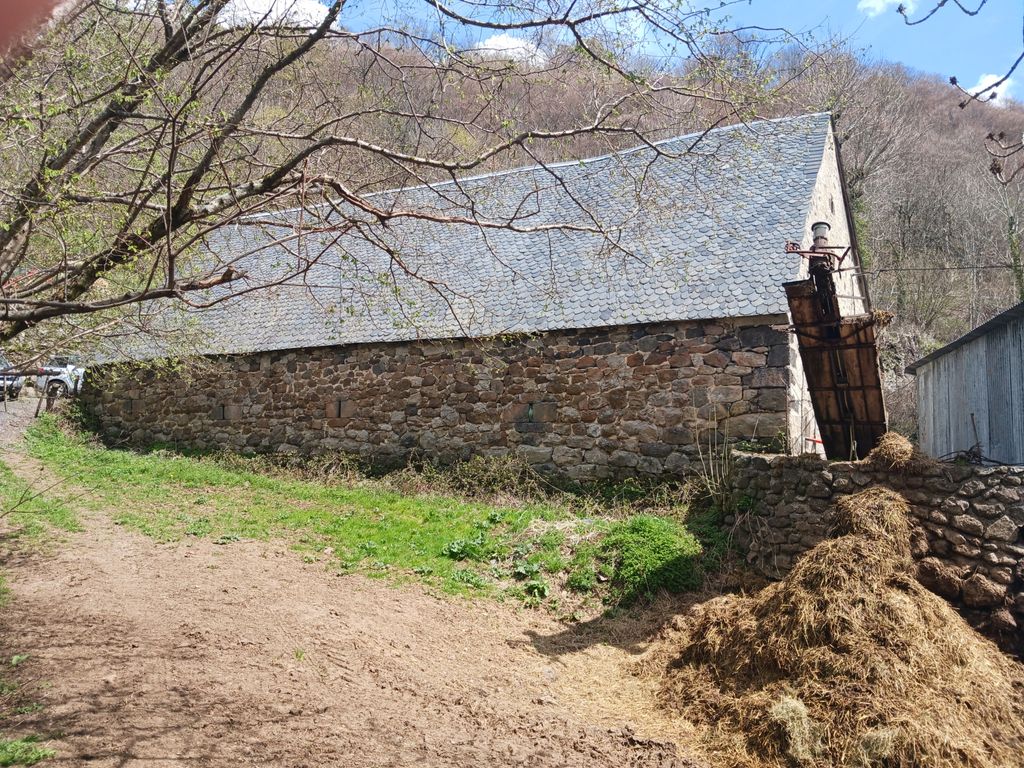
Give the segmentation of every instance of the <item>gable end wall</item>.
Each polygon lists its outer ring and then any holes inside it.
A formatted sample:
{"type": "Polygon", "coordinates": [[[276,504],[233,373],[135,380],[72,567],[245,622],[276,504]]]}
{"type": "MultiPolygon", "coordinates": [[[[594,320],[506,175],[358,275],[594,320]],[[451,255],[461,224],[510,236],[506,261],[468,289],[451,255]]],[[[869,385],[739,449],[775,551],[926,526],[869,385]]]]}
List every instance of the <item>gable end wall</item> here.
{"type": "MultiPolygon", "coordinates": [[[[848,219],[835,136],[830,127],[809,205],[803,231],[802,249],[809,250],[813,244],[811,226],[818,221],[830,222],[829,243],[845,248],[853,242],[852,223],[848,219]]],[[[791,377],[790,382],[790,408],[788,430],[790,437],[789,452],[794,454],[811,453],[824,453],[799,350],[796,334],[790,336],[791,377]]],[[[851,251],[834,277],[841,312],[844,317],[851,317],[868,312],[871,306],[855,270],[857,254],[851,251]]],[[[800,279],[808,277],[808,261],[801,258],[800,279]]],[[[843,253],[835,250],[837,256],[843,253]]]]}

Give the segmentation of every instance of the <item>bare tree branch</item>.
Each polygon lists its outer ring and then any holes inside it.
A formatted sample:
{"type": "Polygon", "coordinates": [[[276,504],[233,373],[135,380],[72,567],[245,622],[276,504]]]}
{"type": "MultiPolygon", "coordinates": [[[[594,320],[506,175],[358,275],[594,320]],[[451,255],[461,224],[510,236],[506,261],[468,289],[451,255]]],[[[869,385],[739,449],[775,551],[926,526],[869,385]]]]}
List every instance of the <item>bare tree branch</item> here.
{"type": "MultiPolygon", "coordinates": [[[[759,105],[787,82],[760,76],[755,49],[794,43],[784,30],[729,27],[720,7],[681,6],[673,0],[635,0],[619,7],[592,0],[472,5],[423,0],[430,17],[406,23],[383,19],[371,29],[351,30],[344,0],[332,0],[317,19],[283,14],[289,4],[271,5],[260,15],[241,19],[231,1],[78,0],[73,10],[52,22],[32,41],[32,54],[6,61],[9,76],[0,79],[0,149],[9,160],[0,184],[0,343],[23,345],[26,355],[62,336],[81,344],[90,323],[107,331],[151,301],[203,307],[273,286],[302,284],[311,263],[332,260],[327,245],[300,259],[306,240],[361,237],[389,259],[389,274],[419,280],[445,302],[461,300],[387,242],[381,233],[400,220],[477,228],[486,244],[489,232],[576,233],[600,237],[610,252],[620,251],[619,222],[577,200],[578,216],[563,222],[537,222],[533,193],[496,214],[463,177],[530,163],[540,166],[561,194],[571,194],[557,162],[639,145],[663,157],[659,139],[756,117],[759,105]],[[224,244],[227,229],[240,232],[261,231],[260,243],[295,244],[295,265],[268,277],[258,266],[266,247],[224,244]],[[533,57],[505,59],[493,57],[478,36],[497,32],[518,35],[533,57]],[[435,208],[406,205],[401,194],[377,194],[445,181],[435,208]],[[659,64],[641,44],[672,50],[672,56],[659,64]],[[294,213],[263,216],[292,206],[294,213]]],[[[645,173],[633,179],[636,211],[644,194],[645,173]]]]}

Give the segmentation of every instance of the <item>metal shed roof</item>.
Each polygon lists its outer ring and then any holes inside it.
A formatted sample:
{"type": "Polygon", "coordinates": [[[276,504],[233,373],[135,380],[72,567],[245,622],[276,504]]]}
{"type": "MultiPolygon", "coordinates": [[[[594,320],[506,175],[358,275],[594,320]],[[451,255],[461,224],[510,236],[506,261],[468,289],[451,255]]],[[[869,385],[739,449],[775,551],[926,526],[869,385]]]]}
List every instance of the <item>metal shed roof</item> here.
{"type": "Polygon", "coordinates": [[[1024,317],[1024,302],[1023,302],[999,314],[959,338],[923,357],[907,366],[905,372],[915,374],[918,369],[970,342],[989,333],[993,330],[1006,325],[1012,321],[1024,317]]]}

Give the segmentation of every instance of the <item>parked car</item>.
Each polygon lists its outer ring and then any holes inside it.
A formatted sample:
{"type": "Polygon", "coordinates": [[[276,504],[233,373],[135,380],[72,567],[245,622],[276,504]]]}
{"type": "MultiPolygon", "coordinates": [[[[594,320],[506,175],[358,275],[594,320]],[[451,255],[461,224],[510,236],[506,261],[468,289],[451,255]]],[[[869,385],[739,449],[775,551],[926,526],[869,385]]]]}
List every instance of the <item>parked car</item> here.
{"type": "Polygon", "coordinates": [[[6,357],[0,354],[0,400],[10,398],[12,401],[18,398],[26,381],[25,377],[16,371],[6,357]]]}
{"type": "Polygon", "coordinates": [[[48,396],[64,397],[70,394],[76,395],[79,393],[85,370],[74,357],[59,356],[51,359],[42,367],[38,369],[35,384],[37,391],[48,396]]]}

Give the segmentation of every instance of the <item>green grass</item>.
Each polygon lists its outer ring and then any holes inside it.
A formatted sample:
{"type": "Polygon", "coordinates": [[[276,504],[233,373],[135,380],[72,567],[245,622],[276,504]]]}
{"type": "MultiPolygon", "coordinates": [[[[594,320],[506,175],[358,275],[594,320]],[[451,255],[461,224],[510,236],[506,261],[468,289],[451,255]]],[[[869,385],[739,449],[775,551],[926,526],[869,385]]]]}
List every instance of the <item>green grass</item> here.
{"type": "Polygon", "coordinates": [[[114,511],[115,521],[164,542],[198,536],[226,545],[243,538],[288,540],[310,561],[328,561],[339,569],[398,579],[416,578],[455,593],[504,592],[531,604],[557,603],[559,590],[608,603],[627,602],[664,590],[677,591],[698,587],[707,561],[701,544],[682,521],[686,508],[672,508],[666,516],[635,512],[642,505],[622,501],[625,494],[644,502],[639,485],[600,506],[590,498],[575,508],[570,497],[537,495],[525,503],[501,505],[454,494],[453,485],[465,484],[467,494],[479,475],[500,494],[502,479],[521,485],[525,482],[517,467],[507,462],[494,468],[482,461],[458,469],[457,482],[438,476],[434,484],[414,482],[414,488],[443,488],[443,493],[396,491],[397,483],[349,476],[342,482],[321,482],[314,478],[248,469],[243,459],[225,461],[210,457],[189,457],[161,451],[142,454],[104,448],[76,433],[63,430],[52,417],[40,418],[27,433],[31,453],[70,482],[92,491],[79,502],[114,511]]]}
{"type": "MultiPolygon", "coordinates": [[[[27,697],[27,691],[16,675],[7,674],[31,660],[31,654],[23,653],[11,656],[5,666],[0,664],[0,725],[9,723],[12,718],[36,713],[44,709],[44,705],[27,697]],[[10,670],[3,668],[9,666],[10,670]]],[[[0,766],[17,765],[32,765],[41,760],[54,754],[53,750],[37,746],[38,737],[32,736],[25,738],[11,739],[0,736],[0,766]]]]}
{"type": "Polygon", "coordinates": [[[663,589],[672,592],[681,592],[699,588],[703,576],[701,564],[703,549],[697,538],[678,521],[651,515],[638,515],[614,525],[601,544],[601,557],[612,564],[611,581],[622,601],[631,602],[640,597],[648,597],[663,589]]]}
{"type": "Polygon", "coordinates": [[[0,766],[15,766],[19,765],[30,766],[56,754],[53,750],[39,746],[37,737],[25,737],[27,738],[14,739],[0,738],[0,766]]]}
{"type": "MultiPolygon", "coordinates": [[[[56,534],[81,530],[77,518],[71,508],[63,501],[61,488],[48,488],[39,484],[30,485],[22,480],[4,463],[0,461],[0,512],[7,527],[4,536],[7,543],[32,548],[50,543],[56,534]]],[[[31,736],[20,738],[0,738],[0,766],[30,766],[54,755],[54,750],[39,745],[39,737],[31,736]]],[[[5,674],[0,675],[0,696],[4,711],[0,712],[0,718],[5,719],[13,715],[23,715],[38,711],[43,706],[35,702],[17,702],[22,697],[20,685],[5,674]]],[[[5,574],[0,573],[0,609],[10,603],[11,595],[5,574]]],[[[5,664],[11,668],[19,667],[30,658],[28,654],[14,654],[5,664]]]]}
{"type": "MultiPolygon", "coordinates": [[[[30,486],[15,475],[7,465],[0,461],[0,509],[5,512],[14,509],[6,517],[6,521],[14,530],[7,536],[36,543],[44,540],[55,531],[73,532],[80,529],[75,513],[59,498],[60,488],[47,490],[44,486],[30,486]]],[[[6,585],[0,582],[0,601],[6,598],[6,585]]]]}
{"type": "Polygon", "coordinates": [[[530,505],[519,508],[504,508],[442,496],[401,494],[371,482],[340,485],[330,485],[226,468],[215,461],[160,453],[140,454],[103,448],[60,430],[53,418],[39,419],[27,434],[31,453],[60,475],[92,490],[92,503],[115,510],[115,521],[165,542],[193,536],[228,542],[242,538],[286,538],[305,553],[328,553],[342,570],[359,570],[372,574],[415,574],[450,591],[485,588],[489,579],[468,565],[502,558],[532,521],[557,519],[569,513],[550,505],[530,505]]]}
{"type": "Polygon", "coordinates": [[[594,542],[586,542],[576,547],[568,566],[567,586],[570,590],[580,593],[588,593],[594,591],[598,584],[598,559],[600,555],[600,548],[594,542]]]}

